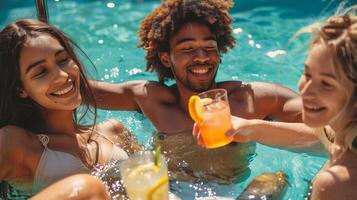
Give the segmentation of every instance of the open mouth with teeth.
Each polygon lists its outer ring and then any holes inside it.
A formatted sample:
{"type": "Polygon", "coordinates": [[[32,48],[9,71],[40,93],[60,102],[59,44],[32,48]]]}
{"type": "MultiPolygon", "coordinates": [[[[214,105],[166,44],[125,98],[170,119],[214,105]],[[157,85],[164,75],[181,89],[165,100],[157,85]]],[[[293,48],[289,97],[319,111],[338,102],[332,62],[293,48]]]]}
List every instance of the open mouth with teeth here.
{"type": "Polygon", "coordinates": [[[210,74],[212,72],[213,68],[214,67],[208,66],[194,66],[196,67],[192,67],[187,70],[192,74],[196,76],[206,76],[210,74]]]}
{"type": "Polygon", "coordinates": [[[59,97],[64,96],[66,96],[72,93],[75,89],[75,84],[72,80],[70,83],[70,85],[65,88],[55,92],[51,93],[51,95],[59,97]]]}
{"type": "Polygon", "coordinates": [[[325,110],[326,108],[325,107],[313,106],[308,105],[304,105],[304,109],[309,112],[313,112],[311,113],[316,112],[320,112],[325,110]]]}

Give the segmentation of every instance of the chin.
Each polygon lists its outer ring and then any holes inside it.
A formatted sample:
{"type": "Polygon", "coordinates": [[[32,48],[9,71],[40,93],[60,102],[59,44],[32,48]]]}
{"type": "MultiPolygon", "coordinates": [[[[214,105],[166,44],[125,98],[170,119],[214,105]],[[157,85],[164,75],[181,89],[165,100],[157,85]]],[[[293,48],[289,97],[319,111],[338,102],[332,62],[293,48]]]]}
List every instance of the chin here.
{"type": "Polygon", "coordinates": [[[67,109],[65,110],[74,110],[78,108],[82,103],[82,99],[80,98],[78,99],[77,99],[72,102],[66,106],[67,109]]]}
{"type": "Polygon", "coordinates": [[[213,84],[209,84],[205,85],[202,85],[194,87],[191,87],[191,90],[195,92],[200,92],[198,93],[203,92],[210,90],[211,89],[211,85],[213,84]]]}
{"type": "Polygon", "coordinates": [[[325,125],[327,125],[320,120],[314,119],[312,119],[307,117],[303,115],[303,117],[302,118],[304,123],[308,126],[312,128],[318,128],[323,126],[325,125]]]}

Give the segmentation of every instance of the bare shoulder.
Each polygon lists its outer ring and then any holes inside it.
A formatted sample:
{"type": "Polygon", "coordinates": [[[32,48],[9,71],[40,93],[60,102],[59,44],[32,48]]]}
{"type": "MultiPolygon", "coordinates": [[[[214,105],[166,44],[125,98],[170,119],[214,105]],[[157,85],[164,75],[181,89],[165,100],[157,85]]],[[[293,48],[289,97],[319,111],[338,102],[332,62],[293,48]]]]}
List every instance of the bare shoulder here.
{"type": "Polygon", "coordinates": [[[175,99],[176,97],[172,88],[160,83],[156,81],[146,81],[143,86],[143,90],[137,93],[141,95],[141,97],[142,97],[146,99],[153,100],[151,99],[162,101],[175,101],[175,99]]]}
{"type": "Polygon", "coordinates": [[[0,129],[0,148],[4,148],[11,147],[11,149],[14,149],[14,147],[20,147],[27,143],[25,142],[30,142],[34,140],[34,136],[28,131],[22,128],[14,126],[8,125],[9,126],[5,126],[0,129]]]}
{"type": "Polygon", "coordinates": [[[100,130],[106,133],[108,133],[108,132],[112,134],[119,133],[123,131],[125,127],[121,122],[115,119],[108,119],[102,122],[97,125],[100,130]]]}
{"type": "Polygon", "coordinates": [[[265,97],[269,96],[274,97],[279,96],[294,97],[298,94],[289,88],[275,83],[265,82],[252,82],[230,81],[225,81],[227,82],[222,82],[218,83],[218,86],[227,90],[229,92],[227,93],[235,94],[239,95],[243,93],[249,93],[254,94],[255,97],[265,97]]]}
{"type": "Polygon", "coordinates": [[[141,147],[134,136],[133,135],[121,122],[115,119],[109,119],[104,121],[97,125],[101,133],[102,134],[103,134],[108,138],[109,138],[114,142],[129,152],[132,153],[136,151],[141,150],[141,147]]]}
{"type": "Polygon", "coordinates": [[[41,146],[35,134],[31,133],[31,132],[19,127],[13,126],[5,126],[0,129],[0,147],[1,151],[0,151],[3,156],[5,152],[10,155],[14,154],[18,155],[24,152],[28,152],[37,147],[41,147],[41,146]]]}
{"type": "Polygon", "coordinates": [[[265,96],[269,96],[288,97],[294,97],[298,96],[296,92],[295,92],[289,88],[276,83],[264,82],[251,82],[242,84],[247,85],[253,90],[256,95],[265,96]]]}
{"type": "Polygon", "coordinates": [[[36,140],[36,136],[24,129],[14,126],[5,126],[0,129],[0,168],[1,174],[0,172],[0,177],[6,177],[15,166],[19,167],[24,162],[25,158],[25,154],[29,154],[29,152],[33,152],[34,148],[36,148],[35,144],[36,140]]]}
{"type": "Polygon", "coordinates": [[[350,176],[348,171],[345,166],[338,165],[329,168],[321,172],[316,176],[314,180],[313,185],[312,199],[328,200],[343,199],[348,200],[357,199],[357,195],[355,191],[356,179],[350,176]]]}

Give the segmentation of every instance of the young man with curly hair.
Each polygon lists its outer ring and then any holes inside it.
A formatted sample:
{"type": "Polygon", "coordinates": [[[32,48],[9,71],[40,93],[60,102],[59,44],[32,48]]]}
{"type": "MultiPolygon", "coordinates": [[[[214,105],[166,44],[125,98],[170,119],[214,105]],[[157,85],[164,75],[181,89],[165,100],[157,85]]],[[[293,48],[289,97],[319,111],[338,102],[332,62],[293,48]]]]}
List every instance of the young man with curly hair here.
{"type": "Polygon", "coordinates": [[[232,21],[228,11],[233,5],[231,0],[166,0],[142,21],[138,34],[141,40],[139,46],[146,50],[147,70],[154,71],[158,74],[159,81],[132,81],[116,84],[98,82],[93,84],[98,93],[98,103],[101,108],[119,110],[139,110],[148,117],[159,132],[157,142],[162,145],[163,150],[170,159],[169,166],[173,171],[184,171],[186,175],[197,177],[203,174],[203,179],[219,179],[225,181],[235,179],[240,175],[245,174],[248,164],[247,155],[253,152],[252,146],[245,144],[233,144],[220,148],[209,150],[199,147],[191,134],[193,123],[188,113],[188,101],[190,96],[210,89],[223,88],[228,91],[231,113],[236,116],[249,119],[263,119],[269,117],[288,122],[301,122],[301,105],[297,94],[288,88],[273,83],[253,82],[249,83],[238,81],[215,82],[215,78],[221,59],[221,55],[235,46],[231,25],[232,21]],[[165,80],[175,79],[176,83],[170,86],[165,85],[165,80]],[[178,164],[185,160],[185,165],[178,164]],[[198,175],[195,171],[203,172],[198,175]]]}

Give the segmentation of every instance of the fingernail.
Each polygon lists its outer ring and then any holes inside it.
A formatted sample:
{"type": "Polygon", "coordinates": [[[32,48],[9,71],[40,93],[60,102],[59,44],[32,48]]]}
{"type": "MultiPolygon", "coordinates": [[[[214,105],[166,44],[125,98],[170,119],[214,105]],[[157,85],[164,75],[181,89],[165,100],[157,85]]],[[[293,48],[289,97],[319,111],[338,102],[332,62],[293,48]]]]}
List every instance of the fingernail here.
{"type": "Polygon", "coordinates": [[[229,137],[234,135],[234,130],[231,130],[227,131],[225,135],[229,137]]]}

